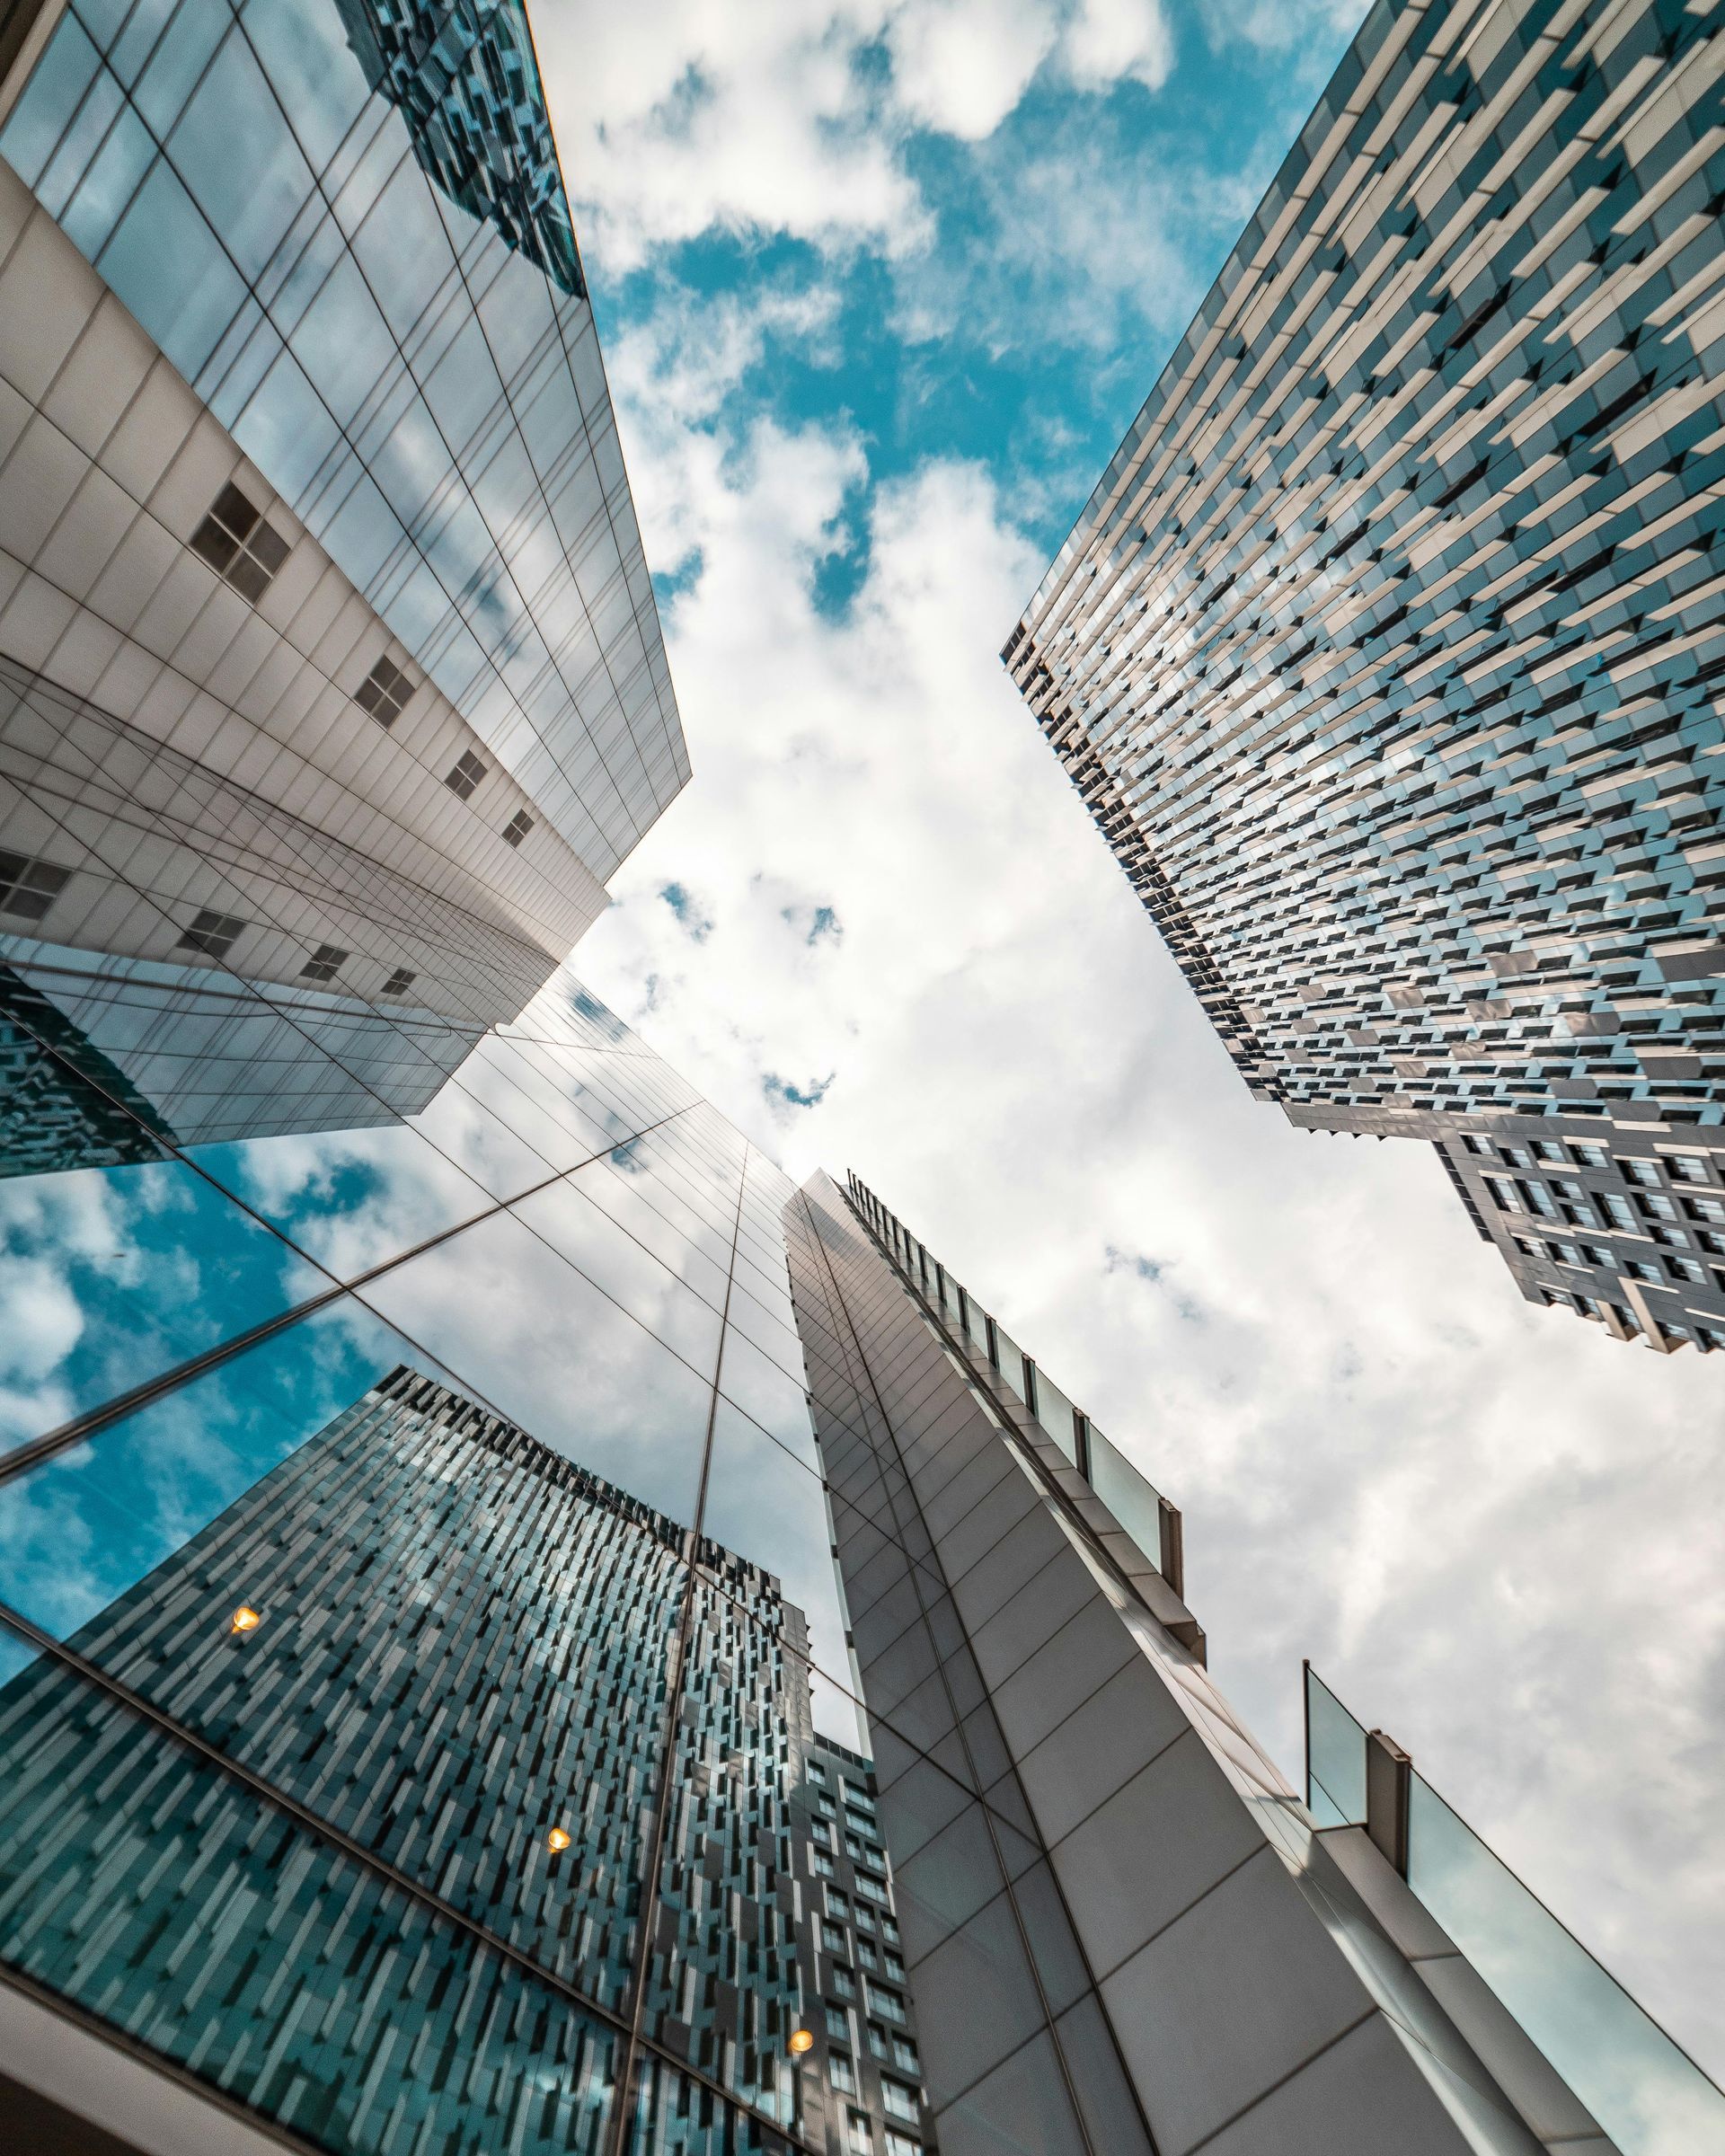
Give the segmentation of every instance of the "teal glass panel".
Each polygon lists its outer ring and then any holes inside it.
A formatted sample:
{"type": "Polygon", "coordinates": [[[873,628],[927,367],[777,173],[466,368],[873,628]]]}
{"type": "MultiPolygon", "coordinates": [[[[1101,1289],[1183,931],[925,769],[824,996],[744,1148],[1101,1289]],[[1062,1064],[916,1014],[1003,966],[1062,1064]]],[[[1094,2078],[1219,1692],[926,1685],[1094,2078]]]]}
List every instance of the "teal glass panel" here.
{"type": "Polygon", "coordinates": [[[1676,2156],[1725,2146],[1725,2096],[1449,1807],[1415,1772],[1410,1800],[1410,1885],[1625,2156],[1676,2156]]]}
{"type": "Polygon", "coordinates": [[[1321,1825],[1364,1825],[1366,1818],[1367,1731],[1308,1666],[1305,1676],[1307,1804],[1321,1825]]]}
{"type": "Polygon", "coordinates": [[[1092,1426],[1090,1433],[1090,1480],[1096,1492],[1151,1566],[1161,1569],[1161,1505],[1158,1493],[1108,1438],[1092,1426]]]}
{"type": "Polygon", "coordinates": [[[1038,1422],[1069,1460],[1077,1461],[1073,1404],[1069,1398],[1050,1379],[1039,1363],[1035,1374],[1036,1412],[1038,1422]]]}

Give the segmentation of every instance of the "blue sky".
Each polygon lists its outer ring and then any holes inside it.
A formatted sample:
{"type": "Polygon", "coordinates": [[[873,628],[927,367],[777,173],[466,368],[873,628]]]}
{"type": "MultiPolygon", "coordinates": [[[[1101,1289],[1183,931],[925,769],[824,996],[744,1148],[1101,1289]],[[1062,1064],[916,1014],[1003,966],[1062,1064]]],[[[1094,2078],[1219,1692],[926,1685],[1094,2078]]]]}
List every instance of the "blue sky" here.
{"type": "MultiPolygon", "coordinates": [[[[848,126],[889,144],[909,202],[874,231],[714,199],[712,220],[687,238],[617,231],[603,199],[584,203],[588,271],[605,344],[681,313],[688,331],[660,355],[661,376],[671,376],[729,308],[741,307],[753,331],[712,420],[767,417],[782,428],[840,427],[858,439],[864,455],[816,586],[822,608],[843,609],[868,567],[868,495],[936,456],[973,460],[989,474],[1036,548],[1054,552],[1344,48],[1360,8],[1289,2],[1284,8],[1177,7],[1163,17],[1168,71],[1155,87],[1130,75],[1076,85],[1057,42],[995,126],[978,138],[926,124],[897,88],[891,31],[864,19],[839,43],[851,82],[848,126]]],[[[698,45],[643,132],[686,142],[725,101],[723,67],[698,45]]],[[[653,564],[663,600],[688,588],[699,562],[694,552],[653,564]]],[[[1057,9],[1021,11],[1058,23],[1057,9]]],[[[554,21],[545,40],[555,69],[554,21]]]]}
{"type": "Polygon", "coordinates": [[[1575,1320],[1530,1308],[1469,1227],[1427,1148],[1301,1135],[1251,1100],[1002,671],[997,652],[1365,11],[1340,0],[763,0],[744,9],[657,0],[651,21],[545,0],[534,21],[694,766],[694,781],[613,881],[614,903],[575,960],[597,991],[792,1171],[856,1170],[1185,1512],[1189,1584],[1221,1684],[1290,1772],[1299,1766],[1299,1657],[1308,1653],[1356,1712],[1407,1743],[1426,1772],[1716,2070],[1725,2063],[1725,1869],[1713,1825],[1725,1761],[1725,1483],[1716,1367],[1623,1348],[1575,1320]]]}

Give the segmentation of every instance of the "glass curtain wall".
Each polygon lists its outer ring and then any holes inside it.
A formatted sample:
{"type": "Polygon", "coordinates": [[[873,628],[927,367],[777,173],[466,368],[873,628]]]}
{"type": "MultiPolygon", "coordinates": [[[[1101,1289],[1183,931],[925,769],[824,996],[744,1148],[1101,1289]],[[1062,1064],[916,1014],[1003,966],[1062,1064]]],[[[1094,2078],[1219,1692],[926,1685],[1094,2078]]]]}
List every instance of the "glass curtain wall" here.
{"type": "MultiPolygon", "coordinates": [[[[8,1021],[31,1063],[101,1109],[102,1141],[55,1154],[88,1162],[0,1180],[0,1941],[4,1973],[323,2148],[624,2152],[819,2151],[852,2113],[835,2081],[818,2109],[791,2034],[829,2010],[797,1948],[818,1919],[796,1873],[790,1813],[816,1732],[865,1754],[785,1260],[797,1197],[784,1175],[564,971],[512,1023],[487,1032],[420,1114],[355,1128],[189,1144],[24,1002],[8,1021]],[[518,1487],[522,1453],[584,1477],[593,1516],[518,1487]],[[442,1424],[388,1405],[421,1400],[469,1434],[451,1455],[442,1424]],[[479,1613],[472,1665],[447,1647],[479,1613]],[[578,1727],[573,1754],[539,1741],[565,1720],[578,1727]],[[503,1706],[476,1704],[482,1666],[503,1706]]],[[[212,960],[244,1025],[296,1026],[294,1002],[212,960]]],[[[362,1004],[430,1074],[446,1051],[418,1038],[468,1021],[362,1004]]],[[[352,1085],[339,1033],[302,1031],[296,1051],[352,1085]]],[[[855,2040],[897,2063],[889,1985],[855,2040]]],[[[896,2156],[920,2156],[918,2125],[873,2121],[896,2156]]],[[[152,905],[115,863],[112,889],[152,905]]]]}

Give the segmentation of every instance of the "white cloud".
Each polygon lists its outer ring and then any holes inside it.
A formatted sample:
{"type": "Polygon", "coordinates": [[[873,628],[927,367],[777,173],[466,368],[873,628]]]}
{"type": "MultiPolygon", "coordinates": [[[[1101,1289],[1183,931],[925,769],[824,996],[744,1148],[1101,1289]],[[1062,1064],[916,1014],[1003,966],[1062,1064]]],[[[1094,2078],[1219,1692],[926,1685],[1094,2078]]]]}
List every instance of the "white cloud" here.
{"type": "Polygon", "coordinates": [[[1307,1651],[1368,1721],[1381,1724],[1703,2056],[1725,2050],[1725,1874],[1712,1826],[1721,1772],[1725,1595],[1715,1557],[1725,1530],[1716,1367],[1622,1348],[1577,1320],[1526,1307],[1420,1146],[1301,1135],[1246,1094],[995,658],[1042,566],[977,467],[937,461],[870,497],[868,573],[842,618],[816,607],[813,580],[865,470],[861,444],[837,429],[690,426],[625,401],[621,419],[652,560],[682,552],[702,566],[668,612],[669,647],[698,778],[616,881],[617,903],[577,956],[594,986],[799,1176],[817,1163],[862,1171],[1187,1512],[1190,1586],[1221,1681],[1291,1771],[1297,1771],[1299,1655],[1307,1651]],[[657,894],[673,879],[697,893],[715,925],[697,950],[657,894]],[[819,1099],[803,1110],[766,1091],[767,1076],[819,1099]],[[823,906],[844,933],[808,940],[823,906]]]}
{"type": "Polygon", "coordinates": [[[1120,80],[1137,80],[1153,91],[1161,88],[1172,71],[1174,58],[1173,37],[1159,0],[1083,0],[1067,25],[1065,41],[1066,70],[1075,86],[1086,89],[1102,88],[1120,80]]]}
{"type": "Polygon", "coordinates": [[[936,131],[972,140],[988,136],[1015,108],[1055,43],[1058,27],[1052,10],[1039,0],[919,0],[894,11],[887,32],[897,95],[911,121],[936,131]]]}
{"type": "Polygon", "coordinates": [[[698,0],[658,0],[649,36],[633,13],[537,6],[533,19],[565,173],[587,243],[613,275],[642,262],[651,249],[717,230],[746,236],[788,234],[839,252],[862,245],[899,258],[928,243],[931,214],[905,160],[906,141],[919,129],[973,142],[989,137],[1015,109],[1046,65],[1057,81],[1091,93],[1129,81],[1157,90],[1171,68],[1174,45],[1159,0],[781,0],[774,6],[712,7],[698,0]]]}

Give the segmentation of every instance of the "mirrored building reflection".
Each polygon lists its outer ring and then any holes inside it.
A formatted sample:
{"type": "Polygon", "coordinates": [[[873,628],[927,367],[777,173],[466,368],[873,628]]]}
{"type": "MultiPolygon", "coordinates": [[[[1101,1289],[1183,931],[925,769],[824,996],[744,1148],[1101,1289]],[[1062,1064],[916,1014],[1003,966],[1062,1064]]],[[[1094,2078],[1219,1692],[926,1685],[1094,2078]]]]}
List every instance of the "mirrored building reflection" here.
{"type": "Polygon", "coordinates": [[[518,1013],[605,905],[604,883],[687,779],[682,734],[525,17],[511,0],[401,12],[364,4],[44,2],[8,10],[0,121],[0,1027],[37,1112],[8,1122],[0,1174],[122,1159],[113,1101],[180,1144],[367,1127],[422,1110],[487,1028],[518,1013]]]}
{"type": "Polygon", "coordinates": [[[1472,9],[1378,0],[1004,648],[1006,667],[1251,1089],[1304,1129],[1427,1138],[1529,1300],[1571,1310],[1660,1350],[1725,1346],[1725,941],[1720,931],[1725,536],[1717,502],[1725,445],[1718,13],[1639,0],[1612,9],[1499,0],[1472,9]]]}

